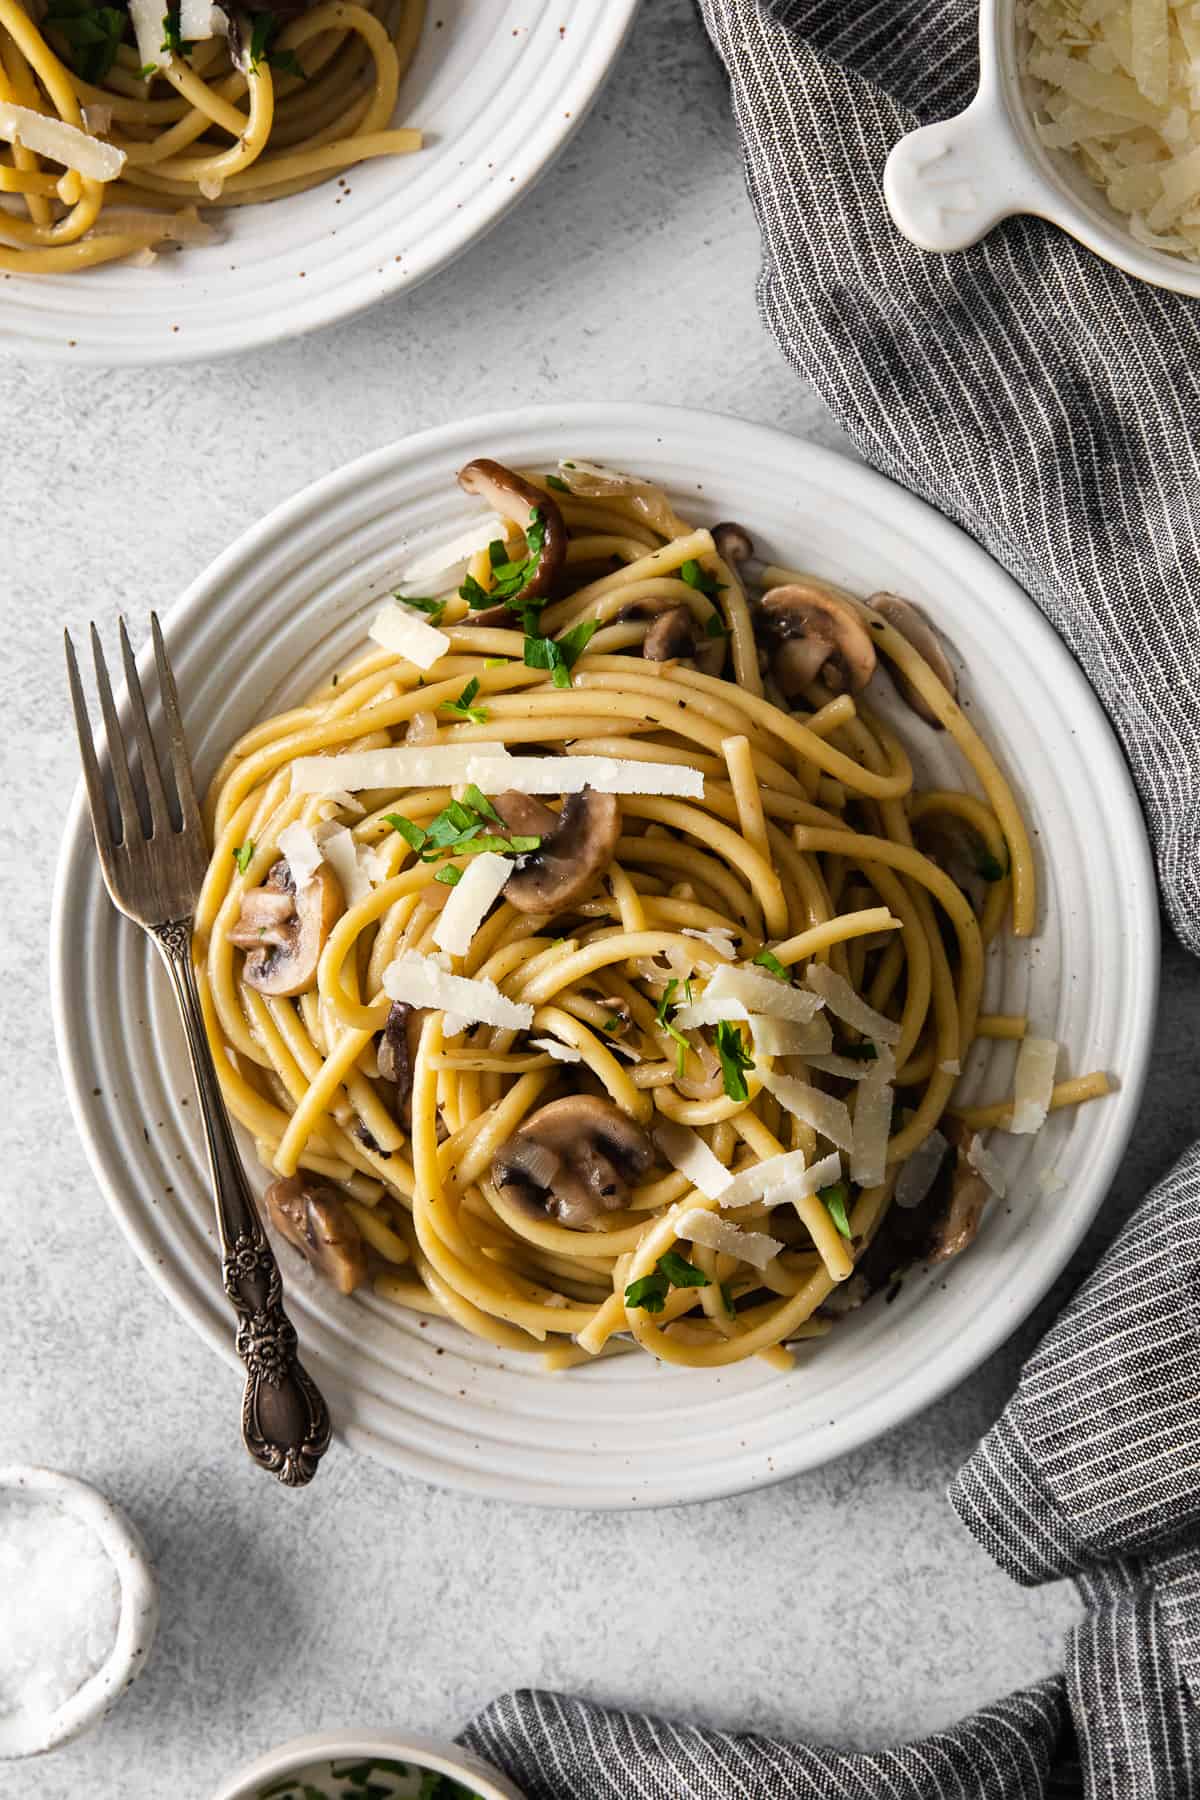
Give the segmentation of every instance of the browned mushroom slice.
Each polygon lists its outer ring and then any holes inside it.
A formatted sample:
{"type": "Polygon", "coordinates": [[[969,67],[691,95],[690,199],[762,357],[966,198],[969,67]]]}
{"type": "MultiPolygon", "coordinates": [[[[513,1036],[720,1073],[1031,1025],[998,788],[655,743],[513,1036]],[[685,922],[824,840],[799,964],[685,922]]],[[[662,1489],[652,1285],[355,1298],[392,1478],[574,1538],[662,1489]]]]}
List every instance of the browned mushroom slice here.
{"type": "Polygon", "coordinates": [[[315,1178],[297,1175],[275,1181],[265,1195],[269,1219],[286,1239],[303,1254],[313,1267],[342,1293],[349,1294],[368,1278],[366,1254],[359,1230],[342,1197],[334,1187],[315,1178]]]}
{"type": "Polygon", "coordinates": [[[642,645],[643,658],[656,661],[690,659],[702,673],[717,676],[725,660],[726,642],[724,634],[711,638],[703,636],[688,605],[678,605],[661,612],[647,632],[642,645]]]}
{"type": "Polygon", "coordinates": [[[390,1005],[383,1031],[380,1036],[376,1056],[379,1076],[395,1087],[395,1116],[406,1129],[411,1128],[411,1101],[415,1063],[424,1013],[405,1002],[395,1001],[390,1005]]]}
{"type": "Polygon", "coordinates": [[[330,930],[344,909],[344,897],[339,882],[328,864],[322,863],[304,887],[297,891],[287,859],[277,859],[263,886],[245,893],[238,922],[228,934],[229,942],[247,951],[242,973],[247,984],[264,994],[276,997],[296,996],[313,988],[320,956],[330,930]]]}
{"type": "Polygon", "coordinates": [[[634,513],[667,540],[678,536],[684,528],[662,489],[646,478],[593,464],[571,461],[560,464],[561,476],[574,497],[594,500],[619,499],[625,501],[634,513]]]}
{"type": "Polygon", "coordinates": [[[943,1118],[942,1129],[949,1146],[938,1174],[917,1206],[905,1208],[892,1204],[872,1242],[858,1261],[856,1273],[864,1279],[868,1294],[886,1287],[915,1265],[942,1263],[961,1253],[976,1237],[990,1192],[980,1173],[969,1163],[967,1154],[972,1135],[958,1120],[943,1118]]]}
{"type": "MultiPolygon", "coordinates": [[[[911,644],[930,666],[953,698],[957,696],[957,678],[939,637],[924,615],[914,604],[895,594],[881,592],[870,596],[866,604],[879,613],[911,644]]],[[[889,666],[889,670],[902,697],[919,716],[937,729],[942,729],[942,722],[924,697],[901,670],[889,666]]]]}
{"type": "Polygon", "coordinates": [[[736,570],[744,563],[752,559],[754,555],[754,546],[752,538],[743,526],[734,521],[724,521],[714,526],[711,534],[718,553],[726,563],[736,570]]]}
{"type": "Polygon", "coordinates": [[[653,1144],[642,1128],[611,1101],[590,1095],[573,1095],[547,1104],[531,1115],[494,1157],[491,1177],[502,1197],[529,1215],[577,1229],[587,1228],[603,1213],[621,1209],[628,1203],[630,1186],[646,1174],[654,1162],[653,1144]]]}
{"type": "Polygon", "coordinates": [[[533,574],[503,608],[492,608],[473,616],[476,623],[509,623],[501,615],[520,605],[551,597],[566,559],[569,536],[561,511],[555,501],[508,468],[490,459],[478,458],[467,464],[458,474],[459,484],[466,492],[481,498],[502,516],[527,531],[535,510],[540,516],[543,527],[542,545],[533,574]]]}
{"type": "Polygon", "coordinates": [[[772,589],[764,596],[758,608],[757,625],[770,650],[772,675],[785,698],[792,699],[817,678],[833,693],[861,691],[874,673],[877,657],[870,636],[851,607],[827,589],[815,583],[792,583],[772,589]]]}
{"type": "MultiPolygon", "coordinates": [[[[554,914],[579,901],[612,862],[621,829],[621,812],[616,797],[586,788],[567,797],[559,814],[546,807],[539,810],[549,817],[536,825],[530,835],[541,835],[541,846],[519,859],[503,890],[504,897],[519,911],[554,914]]],[[[505,792],[492,803],[510,830],[519,831],[515,820],[535,817],[512,803],[530,797],[505,792]]]]}

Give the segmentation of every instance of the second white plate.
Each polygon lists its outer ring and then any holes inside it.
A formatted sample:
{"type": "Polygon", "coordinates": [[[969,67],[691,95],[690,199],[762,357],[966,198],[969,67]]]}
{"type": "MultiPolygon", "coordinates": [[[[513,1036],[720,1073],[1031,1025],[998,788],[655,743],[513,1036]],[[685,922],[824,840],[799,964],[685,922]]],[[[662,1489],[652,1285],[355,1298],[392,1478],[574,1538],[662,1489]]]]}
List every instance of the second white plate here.
{"type": "MultiPolygon", "coordinates": [[[[428,1481],[518,1500],[587,1508],[660,1504],[729,1494],[816,1465],[883,1432],[957,1384],[1012,1331],[1057,1276],[1104,1196],[1135,1121],[1156,1005],[1158,910],[1145,834],[1125,766],[1098,704],[1072,659],[1032,604],[981,550],[937,513],[868,470],[769,428],[663,407],[585,405],[498,414],[413,437],[329,476],[273,513],[213,565],[171,613],[166,629],[199,774],[206,781],[232,739],[346,660],[363,639],[370,605],[416,556],[464,529],[476,509],[456,487],[454,470],[476,453],[527,467],[576,456],[639,470],[668,486],[683,512],[706,522],[737,517],[769,558],[812,569],[861,593],[888,587],[919,600],[946,635],[961,671],[964,703],[1007,767],[1034,831],[1041,877],[1040,930],[1031,944],[1000,943],[989,959],[987,1006],[1029,1012],[1038,1032],[1060,1040],[1071,1072],[1104,1066],[1121,1084],[1111,1099],[1053,1117],[1038,1136],[999,1140],[1010,1196],[990,1208],[977,1244],[934,1277],[909,1277],[894,1304],[872,1303],[806,1352],[788,1376],[751,1362],[709,1374],[664,1368],[638,1355],[559,1375],[373,1299],[333,1295],[284,1251],[291,1312],[344,1439],[428,1481]]],[[[111,907],[104,892],[80,794],[66,828],[54,910],[52,960],[58,1046],[72,1104],[96,1173],[138,1254],[185,1318],[231,1361],[231,1324],[218,1273],[202,1147],[180,1031],[152,949],[111,907]]],[[[946,741],[909,719],[904,731],[925,774],[959,786],[966,779],[946,741]]],[[[986,1070],[977,1051],[963,1084],[969,1094],[1003,1094],[1011,1084],[1012,1050],[993,1046],[986,1070]]]]}

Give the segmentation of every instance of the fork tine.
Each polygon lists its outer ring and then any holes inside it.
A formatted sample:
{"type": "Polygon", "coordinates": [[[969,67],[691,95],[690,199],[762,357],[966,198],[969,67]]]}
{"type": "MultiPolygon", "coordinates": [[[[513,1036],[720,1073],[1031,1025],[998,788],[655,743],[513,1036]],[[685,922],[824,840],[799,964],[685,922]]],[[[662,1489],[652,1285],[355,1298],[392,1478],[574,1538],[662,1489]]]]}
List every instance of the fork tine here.
{"type": "Polygon", "coordinates": [[[107,868],[113,849],[113,842],[106,794],[95,751],[92,733],[75,651],[69,631],[63,631],[70,688],[91,819],[102,866],[107,868]]]}
{"type": "Polygon", "coordinates": [[[200,817],[173,672],[168,658],[157,614],[152,611],[150,619],[162,708],[168,737],[174,779],[180,805],[182,828],[187,833],[200,831],[200,817]]]}
{"type": "Polygon", "coordinates": [[[97,684],[104,720],[107,746],[117,794],[123,841],[128,843],[144,835],[142,821],[134,791],[123,740],[113,698],[110,681],[98,632],[93,622],[90,629],[97,684]]]}
{"type": "Polygon", "coordinates": [[[142,772],[147,794],[153,833],[171,829],[171,819],[144,696],[124,619],[119,620],[119,634],[125,675],[142,772]]]}

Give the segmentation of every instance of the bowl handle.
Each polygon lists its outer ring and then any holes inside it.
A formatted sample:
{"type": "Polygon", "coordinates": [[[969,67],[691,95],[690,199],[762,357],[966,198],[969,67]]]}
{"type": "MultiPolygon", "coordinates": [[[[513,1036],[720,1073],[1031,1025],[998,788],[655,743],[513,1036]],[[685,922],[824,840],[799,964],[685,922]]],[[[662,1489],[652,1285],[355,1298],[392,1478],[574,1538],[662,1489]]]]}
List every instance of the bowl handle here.
{"type": "Polygon", "coordinates": [[[966,110],[954,117],[913,131],[893,146],[884,170],[884,195],[894,223],[919,248],[933,252],[955,252],[976,243],[1002,219],[1014,213],[1045,210],[1042,193],[999,94],[980,92],[966,110]]]}

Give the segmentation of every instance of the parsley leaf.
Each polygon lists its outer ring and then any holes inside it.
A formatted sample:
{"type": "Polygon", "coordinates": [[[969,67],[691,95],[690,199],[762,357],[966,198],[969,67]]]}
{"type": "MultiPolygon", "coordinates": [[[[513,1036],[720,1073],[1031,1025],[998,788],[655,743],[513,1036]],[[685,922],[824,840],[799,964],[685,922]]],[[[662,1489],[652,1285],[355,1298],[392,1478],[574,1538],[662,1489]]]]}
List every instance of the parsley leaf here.
{"type": "Polygon", "coordinates": [[[849,1189],[846,1183],[841,1181],[819,1191],[818,1196],[825,1205],[836,1228],[841,1235],[848,1240],[853,1238],[847,1215],[847,1208],[850,1198],[849,1189]]]}
{"type": "Polygon", "coordinates": [[[625,1022],[618,1014],[612,1013],[604,1020],[600,1029],[607,1035],[612,1035],[621,1031],[625,1022]]]}
{"type": "Polygon", "coordinates": [[[41,22],[50,29],[66,44],[69,65],[87,82],[97,84],[104,80],[115,62],[128,17],[125,9],[96,4],[91,0],[55,0],[41,22]]]}
{"type": "Polygon", "coordinates": [[[785,981],[790,983],[791,979],[790,971],[774,954],[769,948],[764,947],[752,960],[754,964],[764,967],[773,975],[785,981]]]}
{"type": "Polygon", "coordinates": [[[546,477],[546,484],[554,491],[570,495],[572,491],[566,482],[563,481],[559,476],[549,473],[546,477]]]}
{"type": "Polygon", "coordinates": [[[434,598],[411,596],[395,591],[393,596],[401,605],[409,607],[428,615],[430,624],[435,627],[440,623],[446,609],[446,601],[434,598]]]}
{"type": "Polygon", "coordinates": [[[306,74],[293,50],[272,50],[271,46],[279,27],[279,21],[272,12],[264,10],[255,13],[249,55],[249,68],[254,72],[264,60],[273,70],[306,79],[306,74]]]}
{"type": "Polygon", "coordinates": [[[232,853],[233,859],[240,873],[245,874],[254,855],[255,845],[253,840],[248,840],[246,843],[234,849],[232,853]]]}
{"type": "Polygon", "coordinates": [[[688,1260],[672,1249],[658,1259],[657,1267],[659,1271],[667,1276],[674,1287],[704,1287],[710,1285],[710,1278],[688,1260]]]}
{"type": "Polygon", "coordinates": [[[440,702],[439,710],[446,710],[471,723],[476,724],[487,722],[489,714],[485,707],[474,707],[472,703],[479,691],[480,683],[478,677],[471,677],[457,699],[440,702]]]}
{"type": "Polygon", "coordinates": [[[715,611],[710,614],[705,623],[705,636],[711,639],[725,639],[731,635],[730,627],[724,623],[719,613],[715,611]]]}
{"type": "Polygon", "coordinates": [[[716,1028],[716,1050],[721,1064],[724,1090],[727,1096],[736,1101],[745,1101],[748,1097],[748,1088],[744,1078],[744,1071],[754,1069],[755,1065],[746,1050],[740,1029],[737,1025],[728,1021],[720,1021],[716,1028]]]}
{"type": "Polygon", "coordinates": [[[626,1286],[624,1297],[626,1306],[641,1309],[649,1313],[659,1313],[663,1311],[669,1286],[669,1278],[657,1269],[650,1274],[634,1281],[626,1286]]]}
{"type": "Polygon", "coordinates": [[[981,877],[990,884],[1003,880],[1008,871],[1004,865],[988,851],[984,849],[979,856],[976,864],[977,870],[981,877]]]}
{"type": "Polygon", "coordinates": [[[159,49],[180,56],[187,56],[196,47],[193,42],[182,40],[180,30],[180,11],[177,5],[169,8],[163,18],[163,41],[159,49]]]}
{"type": "Polygon", "coordinates": [[[435,872],[434,880],[442,884],[453,887],[461,880],[463,871],[452,863],[448,863],[435,872]]]}
{"type": "Polygon", "coordinates": [[[524,642],[524,663],[529,668],[550,670],[555,688],[568,689],[571,684],[569,672],[584,651],[598,627],[598,620],[584,620],[557,639],[526,635],[524,642]]]}
{"type": "Polygon", "coordinates": [[[421,851],[426,843],[428,835],[425,829],[399,814],[391,813],[384,815],[385,822],[400,834],[414,851],[421,851]]]}
{"type": "Polygon", "coordinates": [[[681,1077],[685,1074],[687,1056],[691,1046],[684,1033],[671,1023],[671,1016],[676,1010],[671,998],[679,983],[678,978],[671,978],[667,983],[657,1006],[655,1015],[656,1021],[674,1042],[676,1046],[675,1060],[677,1077],[681,1077]]]}
{"type": "Polygon", "coordinates": [[[540,566],[546,531],[544,515],[539,507],[533,507],[525,529],[526,553],[522,560],[509,560],[504,542],[495,539],[489,546],[492,580],[491,591],[486,590],[469,574],[458,591],[473,610],[483,610],[501,603],[521,613],[524,627],[528,631],[543,602],[522,598],[525,589],[536,579],[540,566]]]}
{"type": "Polygon", "coordinates": [[[474,811],[478,815],[502,824],[502,819],[490,801],[476,784],[472,783],[467,785],[464,791],[463,804],[474,811]]]}
{"type": "Polygon", "coordinates": [[[724,590],[724,584],[720,583],[715,575],[703,569],[696,559],[688,559],[682,565],[679,571],[680,577],[688,586],[712,599],[724,590]]]}
{"type": "Polygon", "coordinates": [[[672,995],[679,985],[678,978],[671,978],[667,982],[657,1007],[655,1015],[657,1023],[666,1025],[668,1018],[668,1014],[672,1009],[672,995]]]}
{"type": "Polygon", "coordinates": [[[720,1284],[721,1297],[726,1311],[731,1317],[735,1315],[735,1307],[731,1284],[725,1282],[720,1284]]]}

